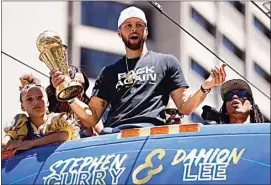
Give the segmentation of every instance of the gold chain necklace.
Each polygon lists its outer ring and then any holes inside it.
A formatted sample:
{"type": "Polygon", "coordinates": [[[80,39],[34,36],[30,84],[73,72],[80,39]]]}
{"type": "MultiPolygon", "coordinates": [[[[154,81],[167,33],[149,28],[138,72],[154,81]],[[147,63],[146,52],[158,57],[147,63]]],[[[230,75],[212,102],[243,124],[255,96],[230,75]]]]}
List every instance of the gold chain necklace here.
{"type": "MultiPolygon", "coordinates": [[[[128,83],[132,83],[137,77],[136,72],[133,70],[129,71],[127,60],[127,56],[125,61],[126,63],[127,74],[126,75],[126,79],[128,83]]],[[[134,69],[136,69],[138,62],[137,63],[134,69]]]]}

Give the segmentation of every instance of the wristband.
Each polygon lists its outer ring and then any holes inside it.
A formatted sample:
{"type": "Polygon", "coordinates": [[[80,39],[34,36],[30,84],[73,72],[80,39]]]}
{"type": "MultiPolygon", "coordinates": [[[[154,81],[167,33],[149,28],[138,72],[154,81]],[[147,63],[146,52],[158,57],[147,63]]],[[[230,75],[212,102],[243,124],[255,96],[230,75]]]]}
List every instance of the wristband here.
{"type": "Polygon", "coordinates": [[[211,90],[211,88],[209,89],[204,89],[202,85],[201,84],[200,88],[203,93],[207,95],[211,90]]]}
{"type": "Polygon", "coordinates": [[[68,104],[71,104],[75,102],[75,98],[72,99],[66,102],[68,102],[68,104]]]}

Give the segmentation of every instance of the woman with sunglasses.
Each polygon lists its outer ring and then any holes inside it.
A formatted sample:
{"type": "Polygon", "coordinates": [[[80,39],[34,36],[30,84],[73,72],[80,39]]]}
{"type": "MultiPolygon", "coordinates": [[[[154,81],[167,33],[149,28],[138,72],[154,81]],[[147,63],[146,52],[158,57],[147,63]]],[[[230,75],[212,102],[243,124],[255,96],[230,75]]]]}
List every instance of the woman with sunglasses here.
{"type": "Polygon", "coordinates": [[[220,111],[220,123],[224,124],[229,123],[262,123],[264,122],[264,118],[259,108],[255,103],[252,92],[250,87],[244,80],[238,79],[233,79],[224,83],[221,87],[221,96],[224,102],[220,111]]]}
{"type": "Polygon", "coordinates": [[[71,120],[69,118],[66,113],[48,113],[48,99],[44,88],[40,84],[39,80],[30,74],[26,74],[20,78],[22,86],[20,88],[20,95],[21,109],[27,113],[27,114],[22,113],[15,116],[10,126],[7,131],[6,135],[3,140],[2,146],[6,150],[13,150],[15,154],[16,150],[26,150],[35,147],[52,143],[61,142],[69,140],[79,139],[78,131],[71,120]]]}
{"type": "MultiPolygon", "coordinates": [[[[76,121],[81,129],[80,133],[81,137],[85,137],[94,136],[98,135],[103,128],[103,124],[102,120],[99,121],[97,125],[93,128],[85,128],[81,122],[81,121],[73,111],[67,102],[61,102],[56,99],[56,86],[62,82],[64,81],[64,77],[58,76],[61,74],[58,72],[54,73],[55,69],[50,72],[50,84],[46,89],[47,95],[48,93],[49,105],[49,111],[58,113],[65,112],[70,113],[71,117],[76,120],[76,121]],[[52,74],[54,75],[53,77],[52,79],[52,74]]],[[[77,67],[73,66],[69,66],[69,70],[70,78],[79,81],[82,85],[84,89],[81,95],[80,95],[76,98],[81,101],[83,103],[87,105],[89,105],[88,104],[90,100],[86,93],[89,87],[89,83],[88,78],[84,71],[81,69],[77,67]]]]}

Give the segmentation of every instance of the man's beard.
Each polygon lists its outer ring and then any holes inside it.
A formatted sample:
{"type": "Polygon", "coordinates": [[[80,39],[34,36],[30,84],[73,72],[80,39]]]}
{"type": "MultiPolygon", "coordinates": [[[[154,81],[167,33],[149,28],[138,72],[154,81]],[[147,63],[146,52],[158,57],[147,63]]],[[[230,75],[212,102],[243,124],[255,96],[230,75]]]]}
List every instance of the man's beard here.
{"type": "Polygon", "coordinates": [[[122,38],[122,40],[127,48],[129,48],[129,49],[134,51],[140,49],[143,45],[145,41],[143,37],[141,38],[140,39],[138,43],[136,44],[132,44],[130,41],[130,39],[126,39],[123,35],[122,38]]]}

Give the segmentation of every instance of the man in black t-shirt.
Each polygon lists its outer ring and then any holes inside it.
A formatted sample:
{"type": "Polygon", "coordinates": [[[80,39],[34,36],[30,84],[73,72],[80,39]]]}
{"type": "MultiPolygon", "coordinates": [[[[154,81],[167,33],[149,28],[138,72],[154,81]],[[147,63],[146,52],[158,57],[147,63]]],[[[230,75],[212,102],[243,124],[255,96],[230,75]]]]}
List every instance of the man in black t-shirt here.
{"type": "Polygon", "coordinates": [[[126,63],[126,57],[124,57],[114,64],[104,68],[96,81],[93,91],[93,97],[98,97],[111,104],[111,108],[108,114],[108,117],[105,123],[105,126],[114,127],[127,123],[138,123],[147,122],[152,123],[155,125],[161,125],[165,124],[165,115],[163,111],[168,101],[170,92],[180,87],[187,89],[188,85],[184,78],[180,65],[175,57],[168,55],[147,51],[143,57],[139,58],[139,57],[127,59],[127,66],[126,63]]]}
{"type": "MultiPolygon", "coordinates": [[[[96,124],[103,114],[108,105],[112,105],[104,126],[114,128],[128,124],[151,123],[154,125],[166,125],[164,109],[167,104],[170,95],[181,113],[188,115],[192,113],[205,98],[211,88],[222,84],[225,80],[225,74],[224,65],[220,68],[213,69],[209,78],[202,84],[200,89],[194,94],[190,96],[186,95],[186,89],[189,87],[184,77],[179,61],[172,55],[158,53],[147,50],[145,42],[148,34],[147,21],[143,11],[135,7],[129,7],[121,12],[118,22],[118,34],[125,45],[126,55],[114,64],[103,68],[96,80],[91,99],[88,107],[84,105],[77,99],[70,104],[73,110],[77,110],[79,117],[84,120],[85,126],[90,127],[96,124]]],[[[58,79],[58,76],[53,77],[58,79]]]]}

